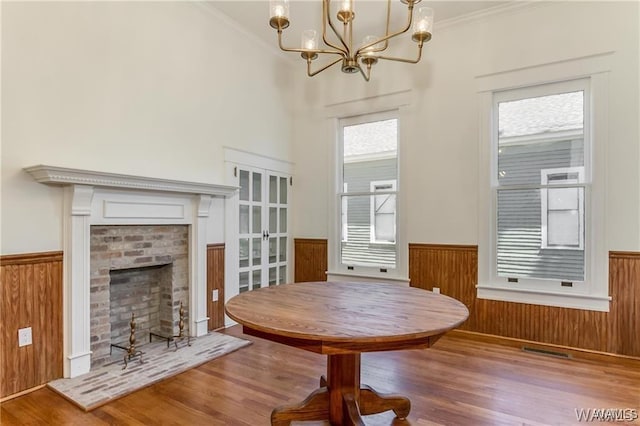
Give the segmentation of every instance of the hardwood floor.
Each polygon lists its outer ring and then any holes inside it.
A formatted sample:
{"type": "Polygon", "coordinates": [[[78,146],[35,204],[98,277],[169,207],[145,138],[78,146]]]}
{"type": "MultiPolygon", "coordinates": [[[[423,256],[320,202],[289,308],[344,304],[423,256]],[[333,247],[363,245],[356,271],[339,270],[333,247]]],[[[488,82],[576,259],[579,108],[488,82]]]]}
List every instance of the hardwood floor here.
{"type": "MultiPolygon", "coordinates": [[[[362,381],[379,391],[403,394],[411,399],[412,409],[407,421],[394,421],[392,412],[365,417],[366,425],[541,425],[578,424],[575,409],[601,408],[634,409],[640,414],[640,362],[625,360],[605,363],[588,360],[569,360],[522,352],[516,348],[474,341],[461,337],[444,336],[432,349],[362,354],[362,381]]],[[[252,340],[254,344],[86,413],[47,388],[7,401],[0,406],[1,425],[102,425],[115,424],[138,425],[268,425],[271,411],[276,406],[300,401],[318,386],[320,375],[326,372],[326,357],[241,334],[238,325],[225,332],[252,340]]]]}

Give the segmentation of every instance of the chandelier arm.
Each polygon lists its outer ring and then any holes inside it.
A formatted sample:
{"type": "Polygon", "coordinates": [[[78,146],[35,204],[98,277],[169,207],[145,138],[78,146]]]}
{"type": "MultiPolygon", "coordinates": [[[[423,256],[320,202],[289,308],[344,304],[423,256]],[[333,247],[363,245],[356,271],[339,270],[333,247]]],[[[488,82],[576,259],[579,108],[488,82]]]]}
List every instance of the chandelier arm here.
{"type": "MultiPolygon", "coordinates": [[[[387,10],[386,25],[385,36],[389,35],[390,27],[391,4],[391,0],[387,0],[387,10]]],[[[388,40],[384,40],[384,46],[378,49],[374,49],[374,51],[383,51],[387,49],[388,47],[388,40]]]]}
{"type": "Polygon", "coordinates": [[[330,67],[342,61],[342,57],[328,64],[317,70],[312,72],[311,69],[311,59],[307,59],[307,74],[310,78],[316,75],[330,67]]]}
{"type": "Polygon", "coordinates": [[[374,45],[384,41],[385,43],[385,49],[372,50],[375,51],[381,51],[386,49],[386,44],[388,40],[402,34],[406,32],[410,29],[412,23],[413,17],[413,3],[408,3],[408,17],[406,26],[402,29],[392,34],[388,34],[381,38],[369,43],[362,46],[356,51],[355,56],[360,56],[363,50],[369,48],[374,45]]]}
{"type": "Polygon", "coordinates": [[[330,13],[330,9],[329,5],[331,0],[323,0],[323,15],[324,13],[323,22],[323,41],[328,45],[332,47],[343,51],[346,57],[350,56],[351,52],[351,48],[346,44],[344,39],[336,29],[331,18],[330,13]],[[329,42],[326,36],[326,22],[328,23],[333,32],[339,40],[345,49],[342,49],[334,45],[329,42]],[[327,19],[325,23],[325,18],[327,19]]]}
{"type": "Polygon", "coordinates": [[[340,50],[332,51],[334,50],[320,49],[310,49],[294,48],[290,48],[283,46],[282,41],[282,32],[278,30],[278,40],[279,48],[284,51],[289,52],[312,53],[335,54],[341,55],[340,61],[344,57],[344,53],[340,50]]]}
{"type": "Polygon", "coordinates": [[[358,66],[358,70],[359,69],[361,74],[367,83],[368,82],[370,81],[371,67],[371,65],[367,65],[367,73],[365,73],[361,66],[358,66]]]}
{"type": "Polygon", "coordinates": [[[421,60],[422,50],[422,43],[420,42],[418,46],[418,55],[416,59],[409,59],[394,57],[379,56],[375,56],[375,58],[380,59],[393,61],[400,62],[415,64],[419,62],[421,60]]]}

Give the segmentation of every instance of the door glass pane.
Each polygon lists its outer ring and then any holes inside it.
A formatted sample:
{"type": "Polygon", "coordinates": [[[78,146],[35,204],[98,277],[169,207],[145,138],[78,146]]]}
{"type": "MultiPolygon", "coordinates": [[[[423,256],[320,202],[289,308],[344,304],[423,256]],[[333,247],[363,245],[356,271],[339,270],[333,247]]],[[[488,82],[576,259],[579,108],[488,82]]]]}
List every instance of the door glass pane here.
{"type": "Polygon", "coordinates": [[[272,286],[277,284],[276,277],[277,268],[275,267],[270,267],[269,270],[269,286],[272,286]]]}
{"type": "Polygon", "coordinates": [[[280,177],[280,203],[283,204],[287,204],[287,179],[284,177],[280,177]]]}
{"type": "Polygon", "coordinates": [[[279,279],[278,283],[281,284],[285,283],[286,281],[286,266],[280,266],[279,271],[279,279]]]}
{"type": "Polygon", "coordinates": [[[254,270],[252,274],[252,289],[257,289],[261,287],[261,270],[254,270]]]}
{"type": "Polygon", "coordinates": [[[262,189],[262,174],[260,173],[254,172],[253,175],[253,182],[252,180],[253,188],[253,201],[259,202],[261,201],[262,189]]]}
{"type": "Polygon", "coordinates": [[[287,209],[285,208],[280,208],[280,232],[282,233],[286,233],[287,231],[287,209]]]}
{"type": "Polygon", "coordinates": [[[280,237],[279,257],[279,261],[282,262],[286,261],[287,253],[286,254],[287,242],[287,237],[280,237]]]}
{"type": "Polygon", "coordinates": [[[269,263],[276,263],[277,261],[277,238],[270,238],[269,241],[269,263]]]}
{"type": "Polygon", "coordinates": [[[252,265],[260,265],[261,263],[261,245],[262,241],[261,238],[253,238],[252,243],[252,265]]]}
{"type": "Polygon", "coordinates": [[[269,202],[272,203],[276,203],[278,202],[277,195],[277,190],[278,180],[277,176],[269,176],[269,202]]]}
{"type": "Polygon", "coordinates": [[[242,234],[246,234],[250,232],[249,229],[249,206],[247,205],[240,205],[239,208],[239,232],[242,234]]]}
{"type": "Polygon", "coordinates": [[[245,170],[240,170],[240,175],[239,182],[240,186],[239,195],[239,199],[245,201],[249,201],[249,172],[245,170]]]}
{"type": "Polygon", "coordinates": [[[241,272],[239,275],[239,289],[240,293],[247,291],[249,288],[249,272],[241,272]]]}
{"type": "Polygon", "coordinates": [[[277,208],[275,207],[270,207],[269,210],[269,233],[273,233],[274,234],[278,232],[277,227],[277,219],[278,221],[277,212],[277,208]]]}
{"type": "Polygon", "coordinates": [[[239,267],[243,268],[244,267],[248,267],[249,265],[249,239],[247,238],[241,238],[239,241],[239,267]]]}
{"type": "Polygon", "coordinates": [[[252,232],[255,233],[261,233],[262,231],[261,216],[262,213],[261,206],[253,206],[252,209],[253,220],[252,227],[252,232]]]}

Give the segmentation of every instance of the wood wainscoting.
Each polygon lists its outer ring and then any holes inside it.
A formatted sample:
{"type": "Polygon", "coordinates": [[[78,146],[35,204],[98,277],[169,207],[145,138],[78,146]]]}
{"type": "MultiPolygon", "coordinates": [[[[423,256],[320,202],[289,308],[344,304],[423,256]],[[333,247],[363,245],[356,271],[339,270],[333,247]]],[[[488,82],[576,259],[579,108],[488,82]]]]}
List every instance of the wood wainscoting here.
{"type": "Polygon", "coordinates": [[[209,317],[208,324],[208,330],[215,330],[224,327],[224,304],[225,296],[224,292],[225,274],[225,270],[224,266],[225,260],[225,244],[211,244],[207,245],[207,312],[209,317]],[[218,293],[217,301],[214,301],[213,293],[216,289],[218,293]]]}
{"type": "Polygon", "coordinates": [[[469,319],[459,329],[486,334],[613,354],[640,357],[640,314],[640,253],[609,252],[609,292],[613,299],[609,313],[480,299],[476,298],[477,269],[478,261],[477,246],[436,245],[428,244],[409,244],[409,275],[412,286],[428,289],[439,287],[442,294],[448,295],[465,303],[470,311],[469,319]]]}
{"type": "Polygon", "coordinates": [[[0,379],[0,399],[46,383],[63,375],[63,327],[62,270],[63,252],[51,252],[0,256],[0,379]],[[33,344],[20,347],[18,343],[18,329],[31,327],[33,344]]]}
{"type": "Polygon", "coordinates": [[[294,282],[326,281],[327,261],[328,256],[327,251],[327,239],[302,239],[296,238],[294,241],[294,255],[295,259],[294,272],[294,282]]]}

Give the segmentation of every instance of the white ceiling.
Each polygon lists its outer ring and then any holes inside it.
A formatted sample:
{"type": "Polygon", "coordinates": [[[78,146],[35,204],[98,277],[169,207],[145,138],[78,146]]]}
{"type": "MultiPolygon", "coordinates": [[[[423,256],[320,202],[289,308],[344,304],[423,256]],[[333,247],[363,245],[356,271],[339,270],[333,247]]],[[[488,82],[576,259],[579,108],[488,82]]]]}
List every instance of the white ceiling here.
{"type": "MultiPolygon", "coordinates": [[[[269,26],[269,0],[235,0],[233,1],[208,1],[207,5],[216,9],[229,17],[250,33],[267,42],[275,45],[276,39],[276,31],[269,26]]],[[[306,29],[314,29],[320,33],[321,28],[322,0],[290,0],[290,27],[284,30],[285,45],[297,48],[300,44],[301,33],[306,29]]],[[[384,33],[384,29],[387,2],[383,0],[355,0],[354,43],[358,43],[366,35],[380,35],[384,33]]],[[[433,8],[435,13],[434,19],[436,23],[505,4],[509,1],[429,1],[425,0],[417,4],[415,8],[426,6],[433,8]]],[[[407,7],[399,0],[392,0],[391,25],[391,31],[402,27],[407,18],[407,7]]],[[[331,7],[337,7],[340,1],[334,0],[331,7]]],[[[335,25],[338,26],[342,24],[334,19],[335,25]]]]}

